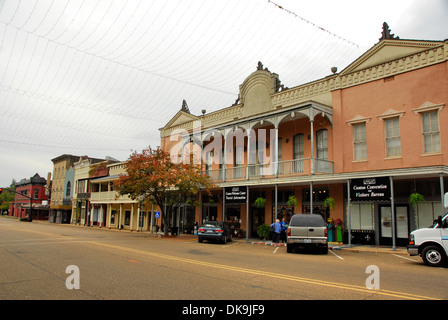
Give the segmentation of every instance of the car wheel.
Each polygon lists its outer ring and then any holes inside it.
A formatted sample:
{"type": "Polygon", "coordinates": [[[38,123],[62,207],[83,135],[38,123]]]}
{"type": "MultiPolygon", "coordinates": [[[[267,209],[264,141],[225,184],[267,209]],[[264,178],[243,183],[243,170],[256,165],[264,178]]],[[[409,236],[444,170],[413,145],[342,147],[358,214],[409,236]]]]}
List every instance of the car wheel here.
{"type": "Polygon", "coordinates": [[[293,251],[293,246],[291,244],[287,244],[286,248],[287,246],[287,253],[292,253],[293,251]]]}
{"type": "Polygon", "coordinates": [[[198,238],[198,242],[201,243],[203,242],[203,239],[202,238],[198,238]]]}
{"type": "Polygon", "coordinates": [[[437,246],[428,246],[423,250],[421,255],[424,262],[426,264],[429,266],[438,267],[445,263],[444,262],[445,259],[443,251],[437,246]]]}
{"type": "Polygon", "coordinates": [[[226,244],[227,242],[227,236],[224,236],[223,239],[223,243],[226,244]]]}

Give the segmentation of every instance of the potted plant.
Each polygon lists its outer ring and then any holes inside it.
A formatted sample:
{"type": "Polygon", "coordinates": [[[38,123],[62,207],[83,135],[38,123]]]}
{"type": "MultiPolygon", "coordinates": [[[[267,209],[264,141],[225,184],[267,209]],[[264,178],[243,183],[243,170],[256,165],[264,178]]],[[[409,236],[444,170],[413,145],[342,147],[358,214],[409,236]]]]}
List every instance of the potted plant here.
{"type": "Polygon", "coordinates": [[[236,231],[236,234],[237,238],[243,238],[245,233],[243,229],[239,228],[238,228],[234,231],[236,231]]]}
{"type": "Polygon", "coordinates": [[[290,195],[288,199],[287,204],[289,207],[293,207],[291,206],[297,207],[298,203],[298,201],[294,195],[290,195]]]}
{"type": "Polygon", "coordinates": [[[417,203],[425,200],[424,196],[420,194],[415,192],[416,193],[412,193],[409,198],[409,201],[415,210],[417,207],[417,203]]]}
{"type": "Polygon", "coordinates": [[[333,211],[335,207],[335,200],[333,198],[329,197],[327,197],[324,201],[324,206],[326,207],[330,207],[333,211]]]}
{"type": "Polygon", "coordinates": [[[266,224],[261,224],[263,225],[258,226],[257,230],[257,234],[261,239],[265,240],[269,239],[270,235],[270,226],[266,224]]]}
{"type": "Polygon", "coordinates": [[[255,201],[254,204],[257,208],[261,208],[265,207],[266,199],[262,197],[258,197],[255,201]]]}

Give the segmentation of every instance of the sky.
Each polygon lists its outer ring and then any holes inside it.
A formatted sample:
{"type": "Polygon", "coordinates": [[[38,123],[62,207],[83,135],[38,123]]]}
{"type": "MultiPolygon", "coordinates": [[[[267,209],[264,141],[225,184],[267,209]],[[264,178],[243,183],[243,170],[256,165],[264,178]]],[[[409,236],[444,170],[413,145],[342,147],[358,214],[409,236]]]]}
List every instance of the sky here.
{"type": "Polygon", "coordinates": [[[272,72],[277,73],[285,87],[293,87],[331,75],[331,66],[342,70],[380,40],[383,22],[387,22],[393,34],[403,39],[443,40],[448,38],[448,0],[381,0],[369,1],[341,0],[275,0],[70,0],[0,0],[0,187],[10,185],[13,179],[17,181],[38,174],[46,178],[53,169],[52,159],[64,154],[83,155],[98,158],[109,156],[121,161],[126,160],[133,151],[160,145],[160,130],[180,109],[185,99],[192,114],[200,115],[202,108],[209,112],[231,106],[238,97],[239,86],[255,70],[259,61],[272,72]]]}

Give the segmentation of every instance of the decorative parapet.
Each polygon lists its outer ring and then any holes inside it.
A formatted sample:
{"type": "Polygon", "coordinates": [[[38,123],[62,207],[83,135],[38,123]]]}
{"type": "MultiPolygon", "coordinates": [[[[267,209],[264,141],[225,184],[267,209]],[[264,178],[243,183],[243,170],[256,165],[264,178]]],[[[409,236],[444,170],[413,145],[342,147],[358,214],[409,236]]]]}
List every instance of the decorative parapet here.
{"type": "Polygon", "coordinates": [[[306,84],[277,93],[272,96],[272,102],[275,108],[283,107],[309,100],[314,96],[322,94],[329,93],[334,90],[347,88],[353,86],[389,77],[421,68],[447,61],[448,53],[448,40],[445,43],[426,50],[395,59],[369,67],[344,74],[339,74],[327,77],[317,81],[306,84]]]}
{"type": "MultiPolygon", "coordinates": [[[[417,47],[425,45],[432,47],[401,57],[397,58],[371,66],[350,71],[350,67],[338,74],[332,75],[319,80],[281,91],[271,95],[271,100],[274,110],[283,108],[308,101],[313,100],[318,96],[330,95],[332,91],[346,88],[389,77],[425,67],[437,64],[448,60],[448,40],[441,42],[428,43],[427,41],[399,40],[401,45],[407,45],[417,47]]],[[[242,117],[243,105],[239,104],[198,117],[202,129],[212,128],[240,118],[242,117]]],[[[189,131],[193,130],[193,125],[194,121],[189,121],[178,125],[161,130],[161,137],[167,137],[175,130],[180,130],[189,131]]],[[[366,53],[363,59],[367,59],[376,52],[366,53]]],[[[331,105],[331,98],[326,104],[331,105]]],[[[393,40],[382,40],[385,41],[395,41],[393,40]]]]}
{"type": "MultiPolygon", "coordinates": [[[[200,121],[202,129],[212,128],[215,126],[221,125],[227,121],[232,121],[240,117],[241,117],[243,105],[236,105],[231,107],[220,110],[201,116],[198,121],[200,121]]],[[[164,129],[160,132],[162,137],[166,137],[170,135],[176,131],[192,131],[194,121],[187,122],[164,129]]]]}

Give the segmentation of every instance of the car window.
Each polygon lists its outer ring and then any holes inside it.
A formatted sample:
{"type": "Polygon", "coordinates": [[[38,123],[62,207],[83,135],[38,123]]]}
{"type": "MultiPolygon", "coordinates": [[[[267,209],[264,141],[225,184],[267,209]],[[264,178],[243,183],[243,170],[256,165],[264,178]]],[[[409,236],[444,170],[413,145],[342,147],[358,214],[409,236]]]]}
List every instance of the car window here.
{"type": "Polygon", "coordinates": [[[324,219],[320,215],[312,214],[298,214],[293,216],[289,224],[290,226],[303,227],[307,227],[305,226],[312,227],[324,227],[325,225],[324,219]]]}
{"type": "Polygon", "coordinates": [[[325,225],[324,219],[319,215],[309,215],[308,224],[309,227],[324,227],[325,225]]]}
{"type": "Polygon", "coordinates": [[[302,214],[297,214],[299,215],[294,215],[291,219],[290,223],[288,224],[291,226],[307,226],[308,223],[307,218],[308,215],[302,214]]]}
{"type": "Polygon", "coordinates": [[[206,227],[222,227],[222,222],[214,221],[208,221],[206,222],[201,226],[206,227]]]}

